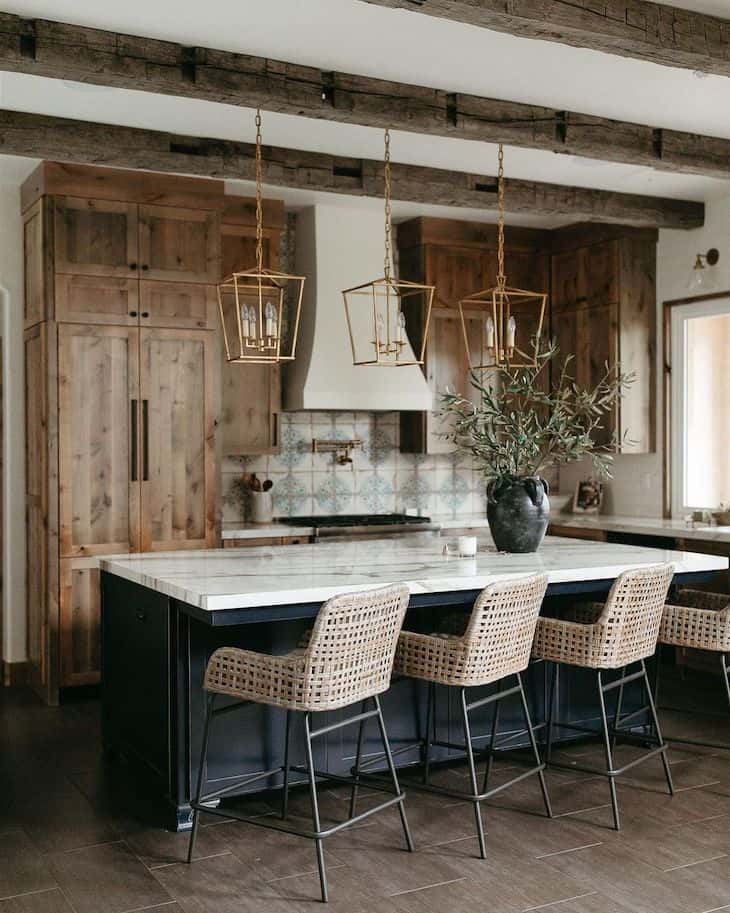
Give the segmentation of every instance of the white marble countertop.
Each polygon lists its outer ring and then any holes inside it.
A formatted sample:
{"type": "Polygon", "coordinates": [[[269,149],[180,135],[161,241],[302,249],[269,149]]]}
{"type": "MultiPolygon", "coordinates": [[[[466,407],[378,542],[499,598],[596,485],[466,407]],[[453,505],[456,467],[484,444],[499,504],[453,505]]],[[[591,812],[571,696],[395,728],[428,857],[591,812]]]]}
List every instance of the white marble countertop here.
{"type": "Polygon", "coordinates": [[[443,540],[435,536],[428,542],[417,536],[304,545],[192,551],[110,557],[99,560],[101,569],[207,611],[321,601],[339,593],[372,588],[395,582],[407,584],[412,594],[448,592],[479,589],[491,582],[536,572],[546,572],[551,583],[612,579],[626,569],[669,561],[673,562],[678,573],[727,569],[729,560],[721,557],[548,537],[537,554],[511,555],[497,553],[488,535],[481,535],[477,558],[463,559],[443,555],[443,540]]]}
{"type": "Polygon", "coordinates": [[[632,517],[613,515],[601,515],[559,514],[551,514],[551,523],[558,526],[581,529],[629,533],[658,536],[677,537],[730,544],[730,526],[713,526],[705,525],[689,526],[682,520],[641,517],[632,517]]]}
{"type": "Polygon", "coordinates": [[[276,520],[266,524],[244,522],[226,523],[222,524],[221,535],[222,540],[251,539],[256,539],[278,537],[309,537],[314,535],[314,528],[288,524],[283,520],[276,520]]]}

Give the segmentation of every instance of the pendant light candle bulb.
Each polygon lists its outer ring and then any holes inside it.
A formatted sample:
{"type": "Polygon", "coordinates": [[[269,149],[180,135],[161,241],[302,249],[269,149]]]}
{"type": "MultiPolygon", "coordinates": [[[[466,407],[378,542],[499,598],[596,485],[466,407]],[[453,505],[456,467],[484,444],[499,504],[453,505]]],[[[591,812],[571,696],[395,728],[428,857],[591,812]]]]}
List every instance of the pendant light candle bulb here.
{"type": "Polygon", "coordinates": [[[241,332],[244,339],[248,340],[250,337],[250,327],[249,310],[248,306],[244,304],[241,308],[241,332]]]}
{"type": "Polygon", "coordinates": [[[270,339],[275,338],[277,334],[276,323],[276,312],[273,305],[270,301],[266,303],[264,311],[265,321],[265,335],[270,339]]]}
{"type": "Polygon", "coordinates": [[[405,314],[399,310],[397,324],[396,342],[400,345],[404,345],[406,340],[406,330],[405,332],[406,323],[405,314]]]}
{"type": "Polygon", "coordinates": [[[486,342],[486,350],[492,352],[495,348],[495,325],[492,316],[488,316],[485,322],[486,342]]]}
{"type": "Polygon", "coordinates": [[[511,352],[515,348],[517,324],[514,316],[510,316],[507,324],[506,345],[507,349],[511,352]]]}

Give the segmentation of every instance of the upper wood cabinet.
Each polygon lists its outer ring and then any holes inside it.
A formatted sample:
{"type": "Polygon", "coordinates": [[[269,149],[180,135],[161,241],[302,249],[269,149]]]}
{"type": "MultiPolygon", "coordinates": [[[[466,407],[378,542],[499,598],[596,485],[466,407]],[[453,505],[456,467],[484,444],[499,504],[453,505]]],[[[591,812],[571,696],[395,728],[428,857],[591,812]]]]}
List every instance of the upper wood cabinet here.
{"type": "Polygon", "coordinates": [[[138,259],[138,207],[133,203],[65,196],[58,196],[54,198],[55,268],[56,272],[92,275],[129,277],[137,275],[138,259]]]}
{"type": "MultiPolygon", "coordinates": [[[[446,428],[436,414],[438,398],[447,388],[468,396],[473,392],[458,305],[459,299],[496,284],[497,267],[497,227],[451,220],[420,218],[398,225],[399,274],[402,278],[434,285],[436,289],[423,371],[435,396],[434,410],[427,412],[401,412],[401,449],[405,452],[443,453],[452,451],[453,445],[438,436],[446,428]]],[[[507,228],[506,265],[507,281],[510,286],[544,292],[549,291],[549,256],[546,250],[547,232],[507,228]]],[[[483,361],[487,354],[481,351],[484,311],[475,309],[466,313],[466,329],[473,364],[483,361]]],[[[538,309],[525,307],[516,311],[519,337],[528,339],[536,332],[539,316],[538,309]]],[[[411,340],[417,346],[420,340],[411,340]]]]}
{"type": "MultiPolygon", "coordinates": [[[[221,445],[223,454],[232,456],[274,453],[278,445],[278,427],[281,408],[281,368],[276,365],[244,365],[227,363],[223,355],[222,362],[222,374],[221,445]]],[[[252,200],[240,198],[227,199],[222,217],[221,236],[222,271],[224,276],[254,267],[256,262],[255,208],[252,200]]],[[[284,206],[279,201],[264,201],[263,263],[265,267],[273,269],[281,268],[281,240],[285,225],[284,206]]]]}
{"type": "Polygon", "coordinates": [[[23,249],[25,282],[24,289],[24,324],[26,328],[33,326],[46,319],[47,305],[49,294],[49,272],[45,259],[45,249],[49,218],[47,200],[40,199],[36,201],[25,214],[23,229],[23,249]]]}
{"type": "Polygon", "coordinates": [[[139,322],[139,282],[135,279],[117,277],[95,276],[58,273],[55,278],[55,320],[62,323],[95,324],[110,324],[122,326],[136,326],[139,322]]]}
{"type": "Polygon", "coordinates": [[[656,232],[616,227],[584,226],[555,231],[553,241],[555,249],[552,259],[552,332],[562,356],[573,355],[570,372],[581,385],[593,386],[605,375],[606,365],[620,365],[622,371],[635,374],[635,381],[607,420],[597,440],[607,445],[614,436],[628,441],[625,453],[650,453],[655,449],[656,303],[656,232]]]}
{"type": "Polygon", "coordinates": [[[196,210],[167,206],[144,205],[139,207],[139,247],[141,278],[175,281],[214,283],[218,281],[220,270],[219,241],[219,214],[215,211],[196,210]]]}
{"type": "Polygon", "coordinates": [[[139,284],[139,320],[141,326],[166,328],[215,329],[218,323],[217,300],[215,285],[187,282],[149,281],[142,280],[139,284]]]}

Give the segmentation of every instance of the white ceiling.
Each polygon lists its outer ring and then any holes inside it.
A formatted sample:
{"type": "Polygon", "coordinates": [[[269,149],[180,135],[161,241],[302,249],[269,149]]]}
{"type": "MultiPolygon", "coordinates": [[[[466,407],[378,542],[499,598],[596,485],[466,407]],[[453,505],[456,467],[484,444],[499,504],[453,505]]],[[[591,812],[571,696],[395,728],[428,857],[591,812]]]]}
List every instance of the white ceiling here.
{"type": "MultiPolygon", "coordinates": [[[[4,4],[4,10],[28,17],[44,17],[172,40],[192,45],[219,47],[332,69],[549,106],[730,138],[730,79],[695,74],[547,42],[532,41],[352,0],[269,0],[264,4],[250,0],[210,0],[205,4],[186,4],[183,16],[179,0],[127,0],[106,5],[95,0],[22,0],[4,4]]],[[[13,74],[0,74],[0,107],[213,137],[253,140],[253,112],[214,103],[73,84],[13,74]]],[[[706,200],[730,190],[728,182],[523,149],[507,149],[507,176],[612,190],[706,200]]],[[[283,115],[264,114],[265,143],[376,159],[382,155],[382,133],[377,130],[283,115]]],[[[410,134],[394,130],[392,150],[394,161],[487,173],[495,171],[496,148],[489,144],[410,134]]],[[[719,13],[729,0],[684,0],[683,6],[719,13]]],[[[457,210],[458,216],[478,218],[480,214],[457,210]]]]}

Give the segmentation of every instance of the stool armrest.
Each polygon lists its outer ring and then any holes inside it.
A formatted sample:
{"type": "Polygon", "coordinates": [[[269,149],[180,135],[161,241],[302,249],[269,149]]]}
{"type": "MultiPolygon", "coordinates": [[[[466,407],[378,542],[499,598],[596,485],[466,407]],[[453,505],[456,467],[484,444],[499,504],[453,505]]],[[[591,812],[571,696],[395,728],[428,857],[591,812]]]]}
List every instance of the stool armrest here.
{"type": "Polygon", "coordinates": [[[540,617],[537,623],[532,653],[533,657],[558,662],[563,662],[580,665],[593,665],[600,656],[605,634],[604,626],[599,624],[585,624],[557,619],[540,617]]]}
{"type": "Polygon", "coordinates": [[[725,652],[730,652],[730,611],[726,608],[718,610],[681,605],[665,604],[659,636],[659,642],[678,646],[725,652]]]}

